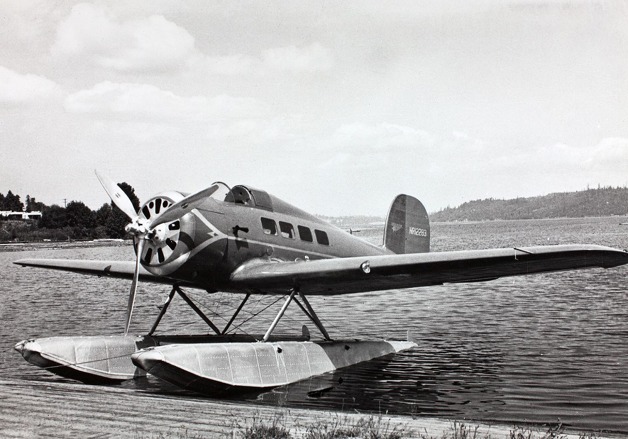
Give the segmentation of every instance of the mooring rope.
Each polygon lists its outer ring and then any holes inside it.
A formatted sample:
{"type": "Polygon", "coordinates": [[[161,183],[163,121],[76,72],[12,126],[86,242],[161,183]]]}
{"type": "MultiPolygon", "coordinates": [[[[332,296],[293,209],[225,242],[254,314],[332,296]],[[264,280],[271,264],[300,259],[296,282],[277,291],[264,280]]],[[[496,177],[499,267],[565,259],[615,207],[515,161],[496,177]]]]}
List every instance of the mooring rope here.
{"type": "Polygon", "coordinates": [[[133,353],[127,354],[116,356],[108,357],[86,361],[69,363],[64,365],[60,364],[52,366],[40,367],[42,369],[46,370],[65,367],[75,366],[109,360],[114,359],[130,357],[133,353]]]}

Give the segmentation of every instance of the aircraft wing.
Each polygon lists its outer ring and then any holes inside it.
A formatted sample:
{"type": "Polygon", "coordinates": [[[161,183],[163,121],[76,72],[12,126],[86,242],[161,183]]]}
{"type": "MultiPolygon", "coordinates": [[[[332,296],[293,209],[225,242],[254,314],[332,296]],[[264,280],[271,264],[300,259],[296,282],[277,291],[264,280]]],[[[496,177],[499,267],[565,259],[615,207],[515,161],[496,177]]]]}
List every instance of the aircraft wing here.
{"type": "MultiPolygon", "coordinates": [[[[13,263],[26,267],[34,267],[68,271],[83,274],[119,278],[132,280],[135,266],[135,261],[109,261],[87,260],[46,259],[45,259],[21,259],[13,263]]],[[[154,276],[142,267],[140,267],[140,280],[147,282],[151,282],[172,284],[172,280],[165,278],[154,276]]]]}
{"type": "Polygon", "coordinates": [[[277,294],[283,293],[295,287],[305,294],[329,295],[466,282],[475,282],[491,280],[501,277],[596,267],[609,268],[628,263],[628,252],[595,245],[561,245],[514,248],[388,255],[291,262],[252,261],[238,268],[231,276],[231,285],[239,290],[248,288],[250,292],[277,294]]]}

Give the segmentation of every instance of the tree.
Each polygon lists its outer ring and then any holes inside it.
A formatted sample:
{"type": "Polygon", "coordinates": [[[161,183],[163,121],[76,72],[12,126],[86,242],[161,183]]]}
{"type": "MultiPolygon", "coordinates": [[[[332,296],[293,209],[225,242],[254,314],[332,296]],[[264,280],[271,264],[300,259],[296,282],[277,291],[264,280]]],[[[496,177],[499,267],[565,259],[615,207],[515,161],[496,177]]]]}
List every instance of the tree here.
{"type": "Polygon", "coordinates": [[[20,195],[13,194],[11,190],[9,190],[4,198],[2,205],[0,209],[1,210],[9,211],[22,212],[24,206],[20,199],[20,195]]]}
{"type": "Polygon", "coordinates": [[[96,225],[94,236],[96,238],[109,238],[110,236],[107,229],[107,225],[109,224],[112,214],[112,209],[110,203],[105,203],[94,213],[96,225]]]}
{"type": "Polygon", "coordinates": [[[102,226],[106,225],[110,220],[112,213],[112,206],[108,203],[104,203],[95,213],[95,217],[97,225],[102,226]]]}
{"type": "MultiPolygon", "coordinates": [[[[124,238],[126,235],[125,227],[130,221],[128,217],[112,202],[111,204],[112,208],[111,215],[106,225],[107,235],[111,238],[124,238]]],[[[117,184],[124,191],[131,201],[136,211],[139,211],[140,202],[138,198],[135,194],[134,188],[125,182],[117,184]]]]}
{"type": "Polygon", "coordinates": [[[71,201],[66,208],[66,218],[68,226],[72,227],[73,235],[74,238],[87,238],[94,235],[96,225],[95,214],[92,210],[83,203],[78,201],[71,201]]]}
{"type": "Polygon", "coordinates": [[[139,199],[135,193],[134,188],[126,182],[121,182],[123,183],[118,183],[118,186],[124,191],[131,201],[134,208],[136,212],[139,211],[140,205],[140,201],[139,199]]]}
{"type": "Polygon", "coordinates": [[[93,228],[96,226],[95,215],[85,204],[79,201],[71,201],[66,208],[66,218],[67,222],[70,227],[93,228]]]}
{"type": "Polygon", "coordinates": [[[26,195],[26,211],[29,212],[38,211],[42,211],[47,207],[44,203],[36,201],[35,197],[30,197],[30,195],[26,195]]]}
{"type": "Polygon", "coordinates": [[[48,207],[42,212],[42,216],[38,224],[40,228],[56,229],[66,227],[67,225],[66,210],[58,205],[53,205],[48,207]]]}

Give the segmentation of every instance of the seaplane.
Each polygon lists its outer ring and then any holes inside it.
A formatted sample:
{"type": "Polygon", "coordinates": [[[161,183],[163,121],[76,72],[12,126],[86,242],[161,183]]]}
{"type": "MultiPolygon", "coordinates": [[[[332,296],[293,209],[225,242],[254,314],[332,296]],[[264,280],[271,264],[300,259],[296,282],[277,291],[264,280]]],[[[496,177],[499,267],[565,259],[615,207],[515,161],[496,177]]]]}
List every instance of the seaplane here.
{"type": "Polygon", "coordinates": [[[430,252],[430,223],[425,207],[417,198],[406,194],[398,195],[392,203],[384,226],[383,245],[375,245],[330,224],[262,190],[246,185],[229,186],[219,181],[193,195],[171,190],[154,195],[136,210],[126,193],[108,177],[96,172],[97,177],[112,201],[129,219],[126,229],[133,237],[135,261],[117,261],[45,259],[26,259],[15,261],[19,266],[61,270],[88,275],[126,279],[131,281],[123,335],[46,337],[21,341],[15,347],[28,362],[62,376],[89,383],[118,383],[149,374],[185,389],[213,396],[246,391],[260,392],[415,347],[413,341],[345,340],[329,333],[308,299],[316,296],[347,295],[366,292],[379,292],[382,301],[386,301],[387,289],[407,289],[408,294],[419,294],[419,287],[458,283],[490,281],[502,277],[598,267],[611,268],[628,263],[628,252],[604,246],[579,244],[436,252],[430,252]],[[130,335],[129,330],[139,282],[166,284],[171,287],[168,299],[159,312],[152,327],[145,335],[130,335]],[[283,302],[271,324],[254,335],[233,333],[230,329],[252,295],[273,295],[283,302]],[[156,335],[155,331],[177,293],[208,326],[208,333],[196,336],[156,335]],[[221,328],[189,296],[189,289],[237,295],[240,302],[232,316],[225,316],[226,325],[221,328]],[[272,333],[291,304],[298,307],[320,334],[314,338],[305,326],[299,336],[283,337],[272,333]]]}

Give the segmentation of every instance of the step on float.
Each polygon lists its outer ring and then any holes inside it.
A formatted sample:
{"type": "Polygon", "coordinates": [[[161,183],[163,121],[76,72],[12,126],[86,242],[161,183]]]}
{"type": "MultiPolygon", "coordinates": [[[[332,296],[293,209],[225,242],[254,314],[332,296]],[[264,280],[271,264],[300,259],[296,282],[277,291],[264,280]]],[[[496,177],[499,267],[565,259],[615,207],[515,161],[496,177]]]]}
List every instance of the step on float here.
{"type": "Polygon", "coordinates": [[[27,361],[56,374],[92,384],[113,384],[149,374],[186,389],[206,394],[217,395],[233,392],[259,391],[289,384],[338,369],[415,347],[416,343],[403,341],[298,341],[294,339],[272,340],[265,342],[256,342],[253,337],[183,336],[91,336],[87,337],[53,337],[21,341],[15,347],[27,361]]]}

